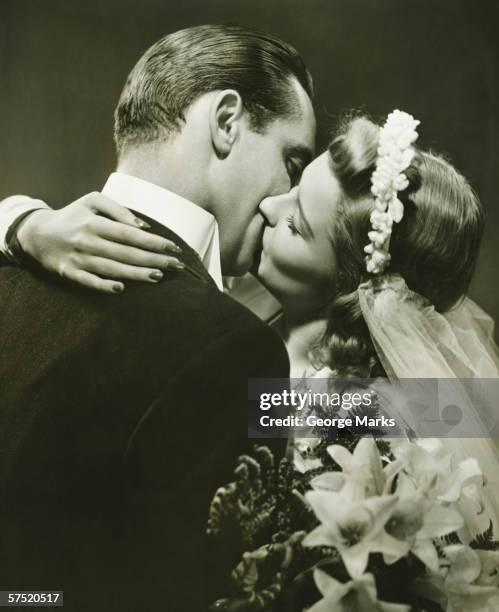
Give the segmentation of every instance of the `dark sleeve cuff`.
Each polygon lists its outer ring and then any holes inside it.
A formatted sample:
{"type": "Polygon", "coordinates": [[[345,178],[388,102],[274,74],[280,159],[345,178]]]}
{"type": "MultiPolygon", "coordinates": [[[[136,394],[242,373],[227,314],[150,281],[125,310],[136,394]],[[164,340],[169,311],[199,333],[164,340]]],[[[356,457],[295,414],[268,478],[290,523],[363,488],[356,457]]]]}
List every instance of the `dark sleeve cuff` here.
{"type": "Polygon", "coordinates": [[[23,250],[18,238],[18,230],[29,215],[38,210],[44,210],[41,208],[36,208],[22,213],[12,222],[6,234],[5,242],[7,249],[7,254],[1,254],[0,263],[4,265],[8,263],[17,265],[24,268],[34,268],[38,267],[38,263],[29,255],[23,250]]]}

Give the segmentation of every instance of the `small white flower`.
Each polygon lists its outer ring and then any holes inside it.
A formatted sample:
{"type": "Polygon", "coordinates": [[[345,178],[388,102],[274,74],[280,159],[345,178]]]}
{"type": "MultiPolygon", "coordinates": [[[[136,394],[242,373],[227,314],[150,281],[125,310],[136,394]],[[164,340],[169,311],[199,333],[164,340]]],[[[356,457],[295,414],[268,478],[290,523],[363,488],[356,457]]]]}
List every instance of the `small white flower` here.
{"type": "Polygon", "coordinates": [[[399,110],[395,110],[388,115],[385,125],[380,129],[377,164],[371,178],[371,191],[375,198],[375,208],[371,216],[372,230],[368,235],[371,243],[363,249],[367,253],[366,262],[366,267],[369,273],[377,274],[383,271],[390,259],[388,252],[392,223],[398,223],[402,220],[404,211],[403,205],[397,197],[397,193],[408,188],[409,182],[404,172],[411,165],[415,152],[412,146],[418,137],[416,129],[420,122],[416,120],[409,114],[399,110]]]}

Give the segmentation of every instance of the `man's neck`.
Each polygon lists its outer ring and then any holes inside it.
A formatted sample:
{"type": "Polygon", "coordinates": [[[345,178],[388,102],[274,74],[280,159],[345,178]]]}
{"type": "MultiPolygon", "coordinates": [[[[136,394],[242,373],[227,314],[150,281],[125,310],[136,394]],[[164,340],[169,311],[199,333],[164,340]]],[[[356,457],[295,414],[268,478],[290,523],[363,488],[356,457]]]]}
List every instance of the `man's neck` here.
{"type": "Polygon", "coordinates": [[[206,193],[206,189],[202,190],[201,179],[203,175],[199,172],[193,172],[191,168],[196,167],[196,161],[186,159],[181,147],[174,148],[164,143],[158,144],[153,143],[134,148],[121,155],[115,171],[136,177],[168,190],[182,197],[211,212],[206,193]]]}

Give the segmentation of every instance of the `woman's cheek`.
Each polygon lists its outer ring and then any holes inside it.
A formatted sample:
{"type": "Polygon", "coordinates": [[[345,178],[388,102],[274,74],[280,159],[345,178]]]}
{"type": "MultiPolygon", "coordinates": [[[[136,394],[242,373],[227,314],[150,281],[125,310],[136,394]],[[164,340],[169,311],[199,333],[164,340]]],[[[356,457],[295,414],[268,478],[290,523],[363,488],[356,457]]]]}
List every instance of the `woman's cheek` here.
{"type": "Polygon", "coordinates": [[[267,253],[275,265],[279,265],[282,259],[285,258],[290,249],[290,247],[287,234],[284,227],[278,225],[275,229],[267,246],[267,253]]]}
{"type": "Polygon", "coordinates": [[[310,272],[309,257],[305,245],[300,237],[292,236],[293,240],[287,240],[286,244],[282,243],[280,248],[274,259],[275,267],[285,276],[293,280],[304,281],[309,277],[310,272]]]}

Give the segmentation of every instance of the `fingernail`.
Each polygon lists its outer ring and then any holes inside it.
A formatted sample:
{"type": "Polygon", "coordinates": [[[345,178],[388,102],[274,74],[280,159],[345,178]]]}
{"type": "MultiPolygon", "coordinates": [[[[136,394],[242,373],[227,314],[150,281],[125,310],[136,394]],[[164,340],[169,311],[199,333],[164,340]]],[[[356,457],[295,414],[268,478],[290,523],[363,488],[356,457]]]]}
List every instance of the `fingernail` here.
{"type": "Polygon", "coordinates": [[[173,269],[180,271],[185,269],[185,265],[181,262],[170,262],[168,266],[169,267],[170,267],[173,269]]]}
{"type": "Polygon", "coordinates": [[[167,245],[165,247],[165,251],[170,252],[172,251],[178,253],[182,253],[182,249],[177,245],[172,243],[167,243],[167,245]]]}
{"type": "Polygon", "coordinates": [[[122,284],[116,283],[115,282],[112,287],[113,292],[117,293],[121,293],[124,289],[124,287],[122,284]]]}
{"type": "Polygon", "coordinates": [[[150,224],[149,224],[145,221],[136,217],[134,219],[135,224],[141,228],[145,229],[149,229],[151,228],[150,224]]]}
{"type": "Polygon", "coordinates": [[[157,270],[150,273],[149,276],[150,279],[155,281],[159,281],[163,278],[163,274],[161,271],[157,270]]]}

